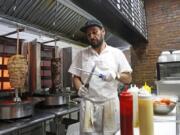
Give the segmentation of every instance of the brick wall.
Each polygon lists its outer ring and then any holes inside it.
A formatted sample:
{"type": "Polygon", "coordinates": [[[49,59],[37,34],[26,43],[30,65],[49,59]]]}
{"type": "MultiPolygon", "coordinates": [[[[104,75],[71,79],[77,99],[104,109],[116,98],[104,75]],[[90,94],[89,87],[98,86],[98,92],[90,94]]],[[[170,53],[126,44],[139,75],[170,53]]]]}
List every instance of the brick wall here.
{"type": "Polygon", "coordinates": [[[138,43],[137,45],[132,45],[135,46],[132,50],[132,61],[131,59],[133,70],[133,82],[139,85],[141,85],[146,81],[149,85],[154,85],[154,81],[156,80],[156,65],[157,59],[161,52],[162,51],[172,49],[180,49],[180,0],[144,0],[145,2],[146,14],[147,18],[148,38],[149,43],[145,44],[138,43]]]}

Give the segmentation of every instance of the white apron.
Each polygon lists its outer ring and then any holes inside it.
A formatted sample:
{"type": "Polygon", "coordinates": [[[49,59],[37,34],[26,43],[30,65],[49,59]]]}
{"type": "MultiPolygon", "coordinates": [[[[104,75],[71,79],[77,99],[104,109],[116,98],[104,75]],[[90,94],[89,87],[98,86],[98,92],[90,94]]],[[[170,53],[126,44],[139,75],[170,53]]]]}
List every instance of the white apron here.
{"type": "Polygon", "coordinates": [[[109,100],[103,103],[94,103],[90,101],[86,100],[83,99],[81,102],[80,119],[81,126],[80,124],[80,131],[81,135],[112,135],[120,128],[119,113],[119,101],[118,96],[117,98],[109,100]]]}

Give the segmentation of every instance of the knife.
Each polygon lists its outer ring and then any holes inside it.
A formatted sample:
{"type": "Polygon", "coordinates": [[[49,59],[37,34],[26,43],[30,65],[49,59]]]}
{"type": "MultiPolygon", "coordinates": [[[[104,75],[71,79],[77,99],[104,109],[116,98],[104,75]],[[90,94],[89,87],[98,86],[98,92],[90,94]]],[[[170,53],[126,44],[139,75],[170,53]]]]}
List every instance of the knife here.
{"type": "MultiPolygon", "coordinates": [[[[91,74],[91,72],[89,71],[84,70],[80,68],[74,67],[72,68],[82,71],[86,73],[91,74]]],[[[105,76],[102,74],[94,73],[93,71],[92,75],[95,75],[99,77],[99,78],[103,78],[105,76]]]]}
{"type": "Polygon", "coordinates": [[[84,85],[85,85],[86,88],[89,88],[89,83],[91,80],[91,79],[96,67],[96,64],[95,64],[92,69],[87,79],[87,80],[84,85]]]}

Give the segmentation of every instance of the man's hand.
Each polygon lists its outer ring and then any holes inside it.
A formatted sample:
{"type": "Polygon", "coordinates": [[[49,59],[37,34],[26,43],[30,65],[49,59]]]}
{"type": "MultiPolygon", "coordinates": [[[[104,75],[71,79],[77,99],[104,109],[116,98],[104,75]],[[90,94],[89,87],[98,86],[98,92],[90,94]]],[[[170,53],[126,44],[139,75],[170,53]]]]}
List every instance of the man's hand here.
{"type": "Polygon", "coordinates": [[[83,85],[81,85],[78,91],[78,95],[81,97],[85,97],[87,95],[88,91],[88,89],[83,85]]]}
{"type": "Polygon", "coordinates": [[[109,82],[116,79],[116,73],[112,71],[109,72],[105,75],[102,76],[102,78],[104,81],[108,81],[109,82]]]}

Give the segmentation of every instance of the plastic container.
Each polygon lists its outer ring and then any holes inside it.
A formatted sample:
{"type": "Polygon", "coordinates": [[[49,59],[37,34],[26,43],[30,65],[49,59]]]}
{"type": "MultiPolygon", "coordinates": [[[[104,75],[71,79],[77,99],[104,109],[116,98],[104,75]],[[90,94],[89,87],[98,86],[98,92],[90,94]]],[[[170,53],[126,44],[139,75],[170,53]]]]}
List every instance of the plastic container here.
{"type": "Polygon", "coordinates": [[[142,95],[144,94],[138,96],[139,112],[139,127],[140,135],[154,135],[153,119],[153,100],[151,95],[142,95]]]}
{"type": "Polygon", "coordinates": [[[144,85],[142,88],[148,92],[151,93],[151,87],[148,85],[147,85],[146,81],[144,85]]]}
{"type": "Polygon", "coordinates": [[[173,57],[171,56],[173,56],[171,52],[169,51],[165,51],[161,52],[161,54],[158,58],[158,62],[169,62],[173,60],[173,57]]]}
{"type": "Polygon", "coordinates": [[[180,61],[180,50],[177,50],[175,51],[172,52],[173,61],[180,61]]]}
{"type": "Polygon", "coordinates": [[[121,135],[133,135],[133,97],[131,93],[126,91],[124,91],[121,93],[120,94],[120,123],[121,135]]]}
{"type": "Polygon", "coordinates": [[[133,95],[133,125],[134,127],[138,127],[139,123],[138,125],[138,94],[139,88],[135,86],[137,85],[133,86],[131,85],[131,86],[128,91],[129,92],[133,95]]]}

